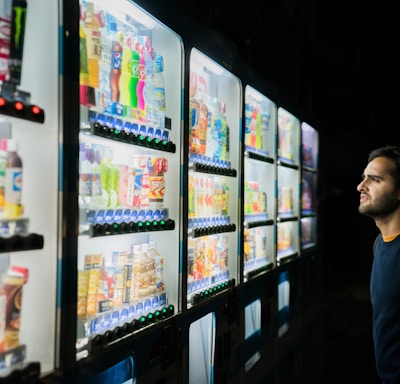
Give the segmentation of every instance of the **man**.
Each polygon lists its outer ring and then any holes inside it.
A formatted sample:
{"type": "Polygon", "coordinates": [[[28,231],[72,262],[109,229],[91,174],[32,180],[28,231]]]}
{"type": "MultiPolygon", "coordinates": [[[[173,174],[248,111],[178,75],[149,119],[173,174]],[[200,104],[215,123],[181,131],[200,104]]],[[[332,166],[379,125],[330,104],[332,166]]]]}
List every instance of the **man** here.
{"type": "Polygon", "coordinates": [[[359,213],[371,217],[380,231],[382,236],[377,242],[370,280],[370,290],[373,313],[373,335],[376,365],[378,374],[384,384],[400,383],[400,235],[400,147],[394,146],[389,146],[373,150],[369,155],[367,165],[362,175],[362,182],[356,187],[360,194],[359,213]]]}

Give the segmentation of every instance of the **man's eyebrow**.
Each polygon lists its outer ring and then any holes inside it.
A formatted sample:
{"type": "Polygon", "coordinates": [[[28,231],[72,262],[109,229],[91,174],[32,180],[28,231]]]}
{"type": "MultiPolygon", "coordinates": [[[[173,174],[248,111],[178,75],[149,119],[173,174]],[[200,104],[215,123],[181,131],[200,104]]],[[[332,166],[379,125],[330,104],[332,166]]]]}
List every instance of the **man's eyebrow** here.
{"type": "Polygon", "coordinates": [[[365,177],[377,179],[381,179],[382,181],[383,177],[382,176],[372,173],[368,173],[370,174],[363,174],[364,179],[365,177]]]}

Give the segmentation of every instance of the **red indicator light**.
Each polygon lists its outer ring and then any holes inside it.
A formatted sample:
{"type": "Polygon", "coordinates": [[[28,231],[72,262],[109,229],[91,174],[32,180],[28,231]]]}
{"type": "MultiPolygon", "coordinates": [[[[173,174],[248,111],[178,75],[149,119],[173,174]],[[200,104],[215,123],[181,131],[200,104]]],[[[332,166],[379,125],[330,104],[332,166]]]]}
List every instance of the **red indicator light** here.
{"type": "Polygon", "coordinates": [[[41,109],[40,108],[36,106],[32,106],[31,109],[32,113],[36,115],[40,114],[41,113],[41,109]]]}
{"type": "Polygon", "coordinates": [[[24,108],[24,104],[21,102],[17,101],[16,103],[15,101],[14,108],[18,111],[22,111],[24,108]]]}
{"type": "Polygon", "coordinates": [[[4,97],[0,95],[0,114],[5,114],[10,116],[24,119],[29,120],[33,122],[43,123],[45,118],[44,110],[36,105],[25,104],[22,100],[15,100],[11,101],[4,97]]]}

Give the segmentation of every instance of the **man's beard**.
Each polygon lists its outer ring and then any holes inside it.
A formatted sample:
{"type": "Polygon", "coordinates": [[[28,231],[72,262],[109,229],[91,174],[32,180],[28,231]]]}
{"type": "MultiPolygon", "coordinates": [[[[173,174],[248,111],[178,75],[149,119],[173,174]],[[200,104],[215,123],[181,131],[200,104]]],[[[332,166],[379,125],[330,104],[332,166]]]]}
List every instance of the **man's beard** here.
{"type": "Polygon", "coordinates": [[[367,204],[360,204],[359,209],[359,213],[370,217],[374,219],[384,218],[391,215],[400,205],[400,202],[397,197],[394,193],[388,193],[382,196],[381,196],[372,203],[369,199],[367,204]]]}

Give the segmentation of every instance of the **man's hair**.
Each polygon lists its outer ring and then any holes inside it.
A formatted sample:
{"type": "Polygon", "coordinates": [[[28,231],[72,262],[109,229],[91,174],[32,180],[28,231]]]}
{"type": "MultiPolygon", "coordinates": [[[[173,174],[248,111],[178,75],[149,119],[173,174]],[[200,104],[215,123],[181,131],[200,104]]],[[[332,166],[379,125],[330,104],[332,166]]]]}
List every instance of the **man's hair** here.
{"type": "Polygon", "coordinates": [[[400,146],[389,146],[389,145],[384,147],[378,148],[370,152],[368,158],[368,163],[378,157],[384,157],[393,160],[394,167],[390,171],[390,172],[394,179],[397,186],[400,186],[400,146]]]}

